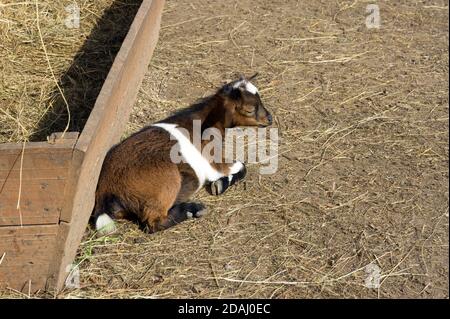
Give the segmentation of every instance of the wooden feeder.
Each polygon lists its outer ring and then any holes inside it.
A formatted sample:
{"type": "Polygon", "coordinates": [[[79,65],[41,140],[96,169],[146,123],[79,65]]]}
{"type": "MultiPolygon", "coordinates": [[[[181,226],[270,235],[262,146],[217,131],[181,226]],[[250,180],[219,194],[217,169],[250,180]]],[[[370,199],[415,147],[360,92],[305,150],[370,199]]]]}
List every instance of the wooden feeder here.
{"type": "Polygon", "coordinates": [[[8,143],[0,144],[0,288],[9,287],[20,291],[33,292],[40,290],[56,292],[62,289],[93,209],[95,192],[98,176],[106,153],[112,145],[118,141],[124,129],[158,38],[161,16],[165,0],[143,0],[110,70],[82,132],[53,133],[47,142],[33,142],[22,144],[8,143]],[[20,190],[20,210],[16,209],[20,190]]]}

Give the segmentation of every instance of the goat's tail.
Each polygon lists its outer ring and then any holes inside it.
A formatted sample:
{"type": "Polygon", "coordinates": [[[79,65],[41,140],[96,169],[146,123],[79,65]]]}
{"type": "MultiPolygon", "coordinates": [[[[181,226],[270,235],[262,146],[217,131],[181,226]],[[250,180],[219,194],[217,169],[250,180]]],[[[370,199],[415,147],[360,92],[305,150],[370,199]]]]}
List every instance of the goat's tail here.
{"type": "Polygon", "coordinates": [[[95,225],[95,228],[100,235],[107,235],[112,233],[116,230],[116,226],[114,221],[116,213],[123,210],[120,204],[114,195],[106,195],[96,196],[96,201],[92,217],[95,225]]]}

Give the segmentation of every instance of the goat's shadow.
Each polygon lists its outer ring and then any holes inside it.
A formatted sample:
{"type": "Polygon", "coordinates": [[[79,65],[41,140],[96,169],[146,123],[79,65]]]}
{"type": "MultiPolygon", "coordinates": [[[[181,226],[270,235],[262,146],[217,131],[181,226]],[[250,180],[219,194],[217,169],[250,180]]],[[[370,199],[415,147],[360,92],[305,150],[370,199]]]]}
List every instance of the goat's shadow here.
{"type": "MultiPolygon", "coordinates": [[[[143,0],[115,0],[110,7],[106,9],[94,28],[76,54],[69,68],[60,78],[58,82],[69,105],[70,111],[70,121],[68,131],[74,131],[81,132],[93,108],[98,95],[124,39],[143,0]]],[[[36,131],[31,137],[30,141],[44,141],[51,133],[64,131],[68,120],[67,108],[62,97],[58,94],[53,106],[39,122],[36,131]]],[[[56,85],[53,92],[58,92],[56,85]]]]}

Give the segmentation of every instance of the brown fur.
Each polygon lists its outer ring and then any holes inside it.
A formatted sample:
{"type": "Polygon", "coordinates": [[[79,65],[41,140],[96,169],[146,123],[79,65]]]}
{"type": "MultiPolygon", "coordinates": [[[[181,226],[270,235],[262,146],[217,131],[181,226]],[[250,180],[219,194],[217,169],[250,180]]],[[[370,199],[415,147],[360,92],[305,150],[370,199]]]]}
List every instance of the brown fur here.
{"type": "MultiPolygon", "coordinates": [[[[169,227],[175,223],[183,220],[176,206],[187,202],[198,188],[198,181],[195,173],[187,163],[173,164],[170,158],[170,151],[177,141],[170,139],[169,133],[158,127],[149,126],[132,135],[111,149],[105,159],[99,179],[96,194],[96,205],[94,211],[94,217],[106,213],[115,218],[131,218],[135,217],[152,232],[169,227]],[[168,214],[174,215],[169,218],[168,214]]],[[[189,130],[192,142],[193,120],[201,120],[202,130],[212,127],[217,128],[224,136],[226,128],[238,126],[271,125],[271,116],[264,107],[258,95],[253,95],[242,89],[230,89],[232,83],[223,87],[214,95],[161,121],[160,123],[172,123],[189,130]]],[[[218,171],[228,175],[231,164],[220,164],[212,163],[218,171]]]]}

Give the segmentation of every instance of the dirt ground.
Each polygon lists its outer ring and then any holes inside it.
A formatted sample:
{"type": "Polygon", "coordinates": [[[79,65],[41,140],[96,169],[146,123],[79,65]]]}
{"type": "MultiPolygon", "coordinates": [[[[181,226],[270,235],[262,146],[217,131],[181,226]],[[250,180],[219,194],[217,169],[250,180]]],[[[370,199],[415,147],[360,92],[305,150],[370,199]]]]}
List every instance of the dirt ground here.
{"type": "Polygon", "coordinates": [[[203,189],[197,198],[207,204],[210,212],[206,217],[181,224],[169,230],[151,235],[142,234],[136,225],[123,221],[115,235],[99,238],[89,229],[78,255],[81,288],[63,291],[58,297],[73,298],[88,297],[211,298],[448,298],[449,191],[448,186],[448,1],[378,1],[381,23],[379,29],[366,27],[366,6],[374,1],[288,1],[274,0],[248,1],[167,0],[164,12],[160,39],[127,129],[128,134],[214,91],[218,86],[240,74],[261,73],[255,83],[260,89],[262,100],[274,115],[280,138],[278,170],[274,175],[260,175],[258,165],[251,165],[246,180],[219,197],[211,197],[203,189]],[[380,281],[379,288],[368,288],[366,283],[379,267],[380,281]]]}

